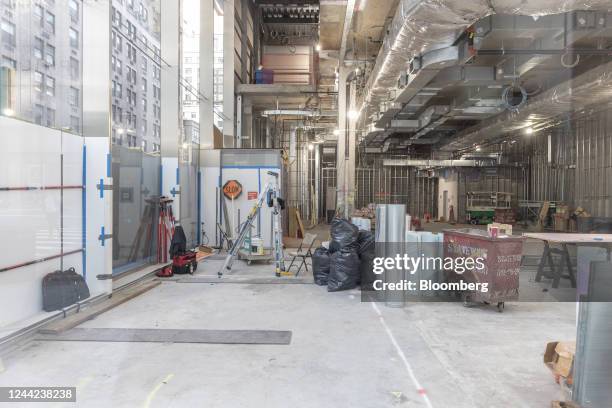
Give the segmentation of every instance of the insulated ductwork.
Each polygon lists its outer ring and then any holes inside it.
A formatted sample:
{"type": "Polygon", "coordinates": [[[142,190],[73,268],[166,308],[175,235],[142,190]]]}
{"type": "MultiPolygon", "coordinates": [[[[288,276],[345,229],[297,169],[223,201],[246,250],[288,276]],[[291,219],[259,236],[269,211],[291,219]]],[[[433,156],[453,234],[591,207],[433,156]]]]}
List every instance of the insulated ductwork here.
{"type": "Polygon", "coordinates": [[[488,167],[497,165],[497,161],[495,159],[477,160],[430,160],[408,159],[385,159],[383,162],[383,166],[408,167],[436,168],[443,167],[488,167]]]}
{"type": "Polygon", "coordinates": [[[559,117],[574,111],[582,109],[588,106],[595,106],[609,100],[612,87],[612,62],[609,62],[571,79],[559,84],[528,101],[526,105],[518,112],[508,112],[484,120],[477,126],[470,128],[459,134],[451,141],[442,146],[445,151],[455,151],[472,147],[477,143],[481,144],[494,137],[517,131],[529,127],[532,118],[538,118],[538,126],[533,130],[537,131],[555,124],[559,117]]]}
{"type": "Polygon", "coordinates": [[[612,8],[609,0],[540,0],[536,1],[516,0],[400,0],[396,13],[390,25],[372,72],[368,80],[364,101],[366,105],[362,112],[371,112],[380,102],[388,99],[389,90],[395,88],[401,72],[407,68],[407,63],[416,56],[442,48],[450,47],[464,30],[486,16],[493,14],[526,15],[535,17],[579,10],[597,10],[608,11],[612,8]]]}

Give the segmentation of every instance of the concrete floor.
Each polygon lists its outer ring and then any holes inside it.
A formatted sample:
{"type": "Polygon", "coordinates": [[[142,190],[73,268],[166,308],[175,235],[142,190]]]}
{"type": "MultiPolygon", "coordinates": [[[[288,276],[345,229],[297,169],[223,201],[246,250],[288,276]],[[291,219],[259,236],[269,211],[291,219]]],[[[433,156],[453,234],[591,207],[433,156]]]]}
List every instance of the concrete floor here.
{"type": "MultiPolygon", "coordinates": [[[[293,334],[291,345],[228,345],[30,341],[4,360],[6,371],[0,374],[0,386],[52,385],[77,387],[77,406],[88,407],[381,407],[544,407],[562,395],[541,359],[546,341],[575,338],[575,305],[571,303],[509,303],[502,315],[490,307],[465,308],[459,303],[410,304],[401,310],[360,302],[359,290],[331,293],[313,284],[250,284],[232,283],[238,277],[273,277],[272,265],[246,266],[241,260],[218,284],[167,282],[81,326],[107,328],[261,329],[291,330],[293,334]]],[[[206,260],[199,265],[198,276],[215,276],[221,260],[206,260]]]]}

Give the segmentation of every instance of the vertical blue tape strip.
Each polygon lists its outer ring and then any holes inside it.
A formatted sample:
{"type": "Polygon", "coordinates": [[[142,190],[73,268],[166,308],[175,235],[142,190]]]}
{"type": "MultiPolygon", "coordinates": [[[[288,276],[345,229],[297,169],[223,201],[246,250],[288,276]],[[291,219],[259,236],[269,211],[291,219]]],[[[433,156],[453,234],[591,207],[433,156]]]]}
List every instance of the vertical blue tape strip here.
{"type": "Polygon", "coordinates": [[[101,246],[105,247],[105,227],[103,226],[101,226],[101,233],[100,238],[101,242],[101,246]]]}
{"type": "Polygon", "coordinates": [[[111,167],[111,160],[112,158],[110,153],[108,153],[107,156],[107,177],[109,177],[110,178],[112,174],[111,167]]]}
{"type": "Polygon", "coordinates": [[[179,169],[177,166],[176,171],[176,183],[177,185],[180,184],[180,180],[179,169]]]}

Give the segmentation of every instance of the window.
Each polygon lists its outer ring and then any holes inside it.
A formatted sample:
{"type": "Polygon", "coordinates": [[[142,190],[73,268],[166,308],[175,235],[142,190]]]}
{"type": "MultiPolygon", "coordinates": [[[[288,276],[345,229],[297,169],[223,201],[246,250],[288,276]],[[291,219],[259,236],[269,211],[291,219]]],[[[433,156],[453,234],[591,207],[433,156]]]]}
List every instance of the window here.
{"type": "Polygon", "coordinates": [[[112,56],[112,60],[111,58],[113,70],[118,74],[116,75],[121,75],[122,73],[122,61],[114,56],[112,56]]]}
{"type": "Polygon", "coordinates": [[[135,25],[128,21],[127,24],[127,31],[128,37],[134,42],[136,42],[137,32],[135,25]]]}
{"type": "Polygon", "coordinates": [[[34,40],[33,53],[35,58],[40,59],[44,58],[43,57],[44,47],[44,43],[42,39],[35,36],[34,40]]]}
{"type": "Polygon", "coordinates": [[[114,30],[111,34],[113,46],[115,49],[116,50],[120,52],[122,51],[122,37],[118,35],[114,30]]]}
{"type": "Polygon", "coordinates": [[[141,101],[142,108],[144,112],[147,112],[147,102],[146,98],[143,97],[141,101]]]}
{"type": "Polygon", "coordinates": [[[47,76],[46,79],[45,84],[46,94],[51,97],[55,96],[55,80],[53,77],[47,76]]]}
{"type": "Polygon", "coordinates": [[[2,66],[3,66],[16,70],[17,66],[17,65],[16,61],[8,57],[4,56],[2,56],[2,66]]]}
{"type": "Polygon", "coordinates": [[[69,3],[69,13],[71,18],[73,22],[75,22],[79,20],[79,5],[77,1],[75,0],[70,0],[69,3]]]}
{"type": "Polygon", "coordinates": [[[140,2],[139,7],[140,12],[139,10],[140,17],[143,22],[147,22],[148,20],[148,11],[142,2],[141,4],[140,2]]]}
{"type": "Polygon", "coordinates": [[[80,132],[80,121],[79,117],[75,116],[70,116],[70,128],[75,132],[80,132]]]}
{"type": "Polygon", "coordinates": [[[136,84],[136,72],[133,68],[129,67],[128,66],[127,75],[127,80],[132,84],[136,84]]]}
{"type": "Polygon", "coordinates": [[[142,151],[145,152],[147,151],[147,142],[146,140],[142,140],[141,143],[142,151]]]}
{"type": "Polygon", "coordinates": [[[55,125],[55,110],[50,108],[47,108],[46,115],[46,126],[50,127],[54,127],[55,125]]]}
{"type": "Polygon", "coordinates": [[[14,46],[16,45],[15,32],[15,25],[7,20],[2,19],[0,26],[2,33],[2,42],[6,43],[6,44],[14,46]]]}
{"type": "Polygon", "coordinates": [[[136,49],[132,44],[128,44],[128,57],[130,61],[132,64],[136,64],[137,55],[136,53],[136,49]]]}
{"type": "Polygon", "coordinates": [[[34,12],[33,10],[34,18],[34,24],[40,27],[43,27],[44,22],[43,19],[44,14],[44,10],[41,5],[36,4],[34,7],[34,12]]]}
{"type": "Polygon", "coordinates": [[[112,14],[112,21],[115,26],[120,28],[122,25],[122,16],[120,12],[113,7],[112,14]]]}
{"type": "Polygon", "coordinates": [[[71,56],[70,61],[70,71],[71,79],[74,80],[78,80],[80,76],[80,74],[79,61],[71,56]]]}
{"type": "Polygon", "coordinates": [[[69,101],[70,105],[74,107],[78,107],[79,105],[79,89],[72,87],[70,87],[69,92],[69,101]]]}
{"type": "Polygon", "coordinates": [[[43,85],[44,75],[41,73],[35,70],[34,75],[34,87],[35,91],[41,93],[43,89],[43,85]]]}
{"type": "Polygon", "coordinates": [[[45,50],[45,61],[47,65],[54,66],[55,64],[55,47],[52,46],[48,44],[45,50]]]}
{"type": "Polygon", "coordinates": [[[44,107],[41,105],[39,105],[38,104],[34,106],[34,122],[40,125],[43,125],[44,107]]]}
{"type": "Polygon", "coordinates": [[[55,15],[47,11],[46,15],[45,16],[45,28],[48,32],[53,33],[55,33],[55,15]]]}
{"type": "Polygon", "coordinates": [[[143,92],[146,92],[147,90],[147,82],[146,78],[142,77],[141,80],[141,84],[142,84],[141,88],[143,92]]]}
{"type": "Polygon", "coordinates": [[[71,47],[77,49],[79,48],[79,32],[70,27],[69,32],[69,42],[71,47]]]}
{"type": "Polygon", "coordinates": [[[141,128],[143,136],[146,135],[147,131],[147,123],[144,119],[141,124],[141,128]]]}
{"type": "Polygon", "coordinates": [[[112,95],[117,98],[121,98],[122,96],[122,85],[119,83],[115,81],[112,81],[112,95]]]}
{"type": "Polygon", "coordinates": [[[146,74],[148,65],[147,61],[147,58],[145,57],[143,57],[142,62],[142,70],[144,74],[145,72],[146,74]]]}
{"type": "Polygon", "coordinates": [[[161,90],[158,86],[154,85],[153,86],[153,94],[155,98],[160,99],[161,99],[161,90]]]}

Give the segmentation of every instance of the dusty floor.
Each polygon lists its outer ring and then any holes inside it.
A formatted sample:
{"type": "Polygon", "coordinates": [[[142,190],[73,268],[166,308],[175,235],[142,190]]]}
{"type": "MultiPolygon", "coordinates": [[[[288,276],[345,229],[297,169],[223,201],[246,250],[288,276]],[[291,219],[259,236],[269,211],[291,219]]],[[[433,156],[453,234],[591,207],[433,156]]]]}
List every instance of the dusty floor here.
{"type": "MultiPolygon", "coordinates": [[[[465,308],[459,303],[408,304],[405,308],[388,308],[381,304],[361,303],[358,290],[330,294],[314,284],[265,284],[235,283],[238,278],[273,277],[272,265],[249,266],[237,261],[232,272],[216,283],[168,282],[86,323],[81,327],[219,329],[265,329],[292,330],[291,345],[227,345],[32,341],[4,360],[6,371],[0,374],[0,386],[33,385],[77,386],[78,407],[392,407],[546,407],[562,393],[541,361],[546,342],[575,337],[575,305],[571,303],[509,303],[504,313],[497,313],[494,307],[465,308]]],[[[221,260],[207,260],[200,264],[197,276],[215,276],[221,260]]]]}

